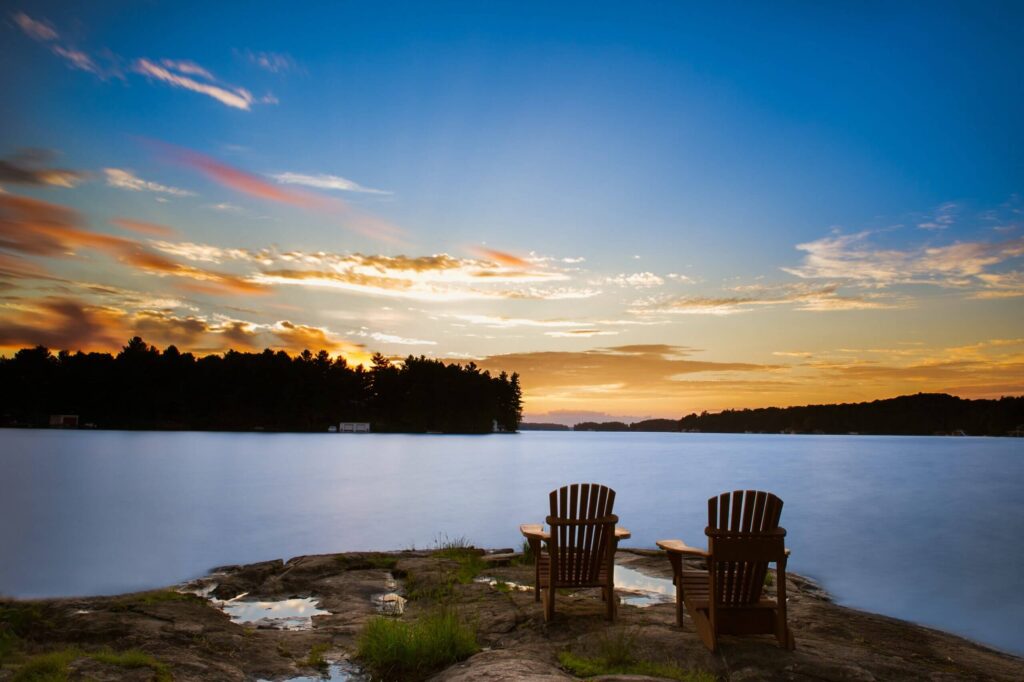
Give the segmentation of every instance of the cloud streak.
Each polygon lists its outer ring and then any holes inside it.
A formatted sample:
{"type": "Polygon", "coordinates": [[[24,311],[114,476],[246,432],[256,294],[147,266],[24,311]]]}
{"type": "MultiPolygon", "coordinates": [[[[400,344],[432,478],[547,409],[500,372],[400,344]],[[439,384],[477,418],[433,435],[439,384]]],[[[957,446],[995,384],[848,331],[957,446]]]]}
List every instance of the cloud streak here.
{"type": "Polygon", "coordinates": [[[37,149],[26,149],[6,159],[0,159],[0,183],[8,183],[35,186],[52,186],[68,188],[75,187],[87,178],[87,174],[69,169],[51,167],[50,163],[57,154],[49,150],[37,149]]]}
{"type": "Polygon", "coordinates": [[[800,266],[781,269],[803,279],[832,279],[851,280],[871,286],[883,287],[901,284],[925,284],[943,287],[960,288],[971,286],[984,288],[987,284],[983,276],[991,274],[990,267],[1024,256],[1024,237],[995,242],[976,241],[955,243],[942,246],[925,246],[905,250],[877,248],[869,242],[870,232],[861,232],[855,234],[830,236],[811,242],[798,244],[796,248],[806,254],[800,266]]]}
{"type": "Polygon", "coordinates": [[[391,195],[390,191],[376,189],[365,187],[355,182],[339,176],[327,174],[312,175],[288,172],[269,175],[279,183],[304,186],[318,189],[337,190],[358,193],[363,193],[381,195],[391,195]]]}
{"type": "Polygon", "coordinates": [[[139,177],[131,170],[115,168],[104,168],[104,172],[108,186],[131,191],[144,192],[151,192],[179,197],[195,196],[194,192],[145,180],[139,177]]]}
{"type": "Polygon", "coordinates": [[[108,254],[122,263],[147,274],[179,277],[189,280],[182,288],[210,293],[258,294],[267,292],[264,285],[246,278],[179,263],[151,250],[137,240],[93,231],[83,228],[81,215],[73,209],[43,201],[14,195],[0,195],[0,249],[28,255],[67,258],[75,257],[80,249],[92,249],[108,254]]]}
{"type": "Polygon", "coordinates": [[[168,161],[193,169],[215,182],[243,194],[259,199],[335,215],[341,219],[344,227],[369,237],[392,243],[400,242],[405,233],[399,228],[379,218],[356,210],[347,203],[335,197],[326,197],[303,191],[288,189],[268,182],[259,176],[228,165],[216,159],[192,150],[153,140],[145,140],[146,144],[168,161]]]}
{"type": "Polygon", "coordinates": [[[168,85],[205,95],[229,107],[249,111],[257,100],[247,89],[218,82],[209,71],[191,62],[167,60],[157,63],[145,58],[135,60],[133,67],[135,72],[168,85]]]}

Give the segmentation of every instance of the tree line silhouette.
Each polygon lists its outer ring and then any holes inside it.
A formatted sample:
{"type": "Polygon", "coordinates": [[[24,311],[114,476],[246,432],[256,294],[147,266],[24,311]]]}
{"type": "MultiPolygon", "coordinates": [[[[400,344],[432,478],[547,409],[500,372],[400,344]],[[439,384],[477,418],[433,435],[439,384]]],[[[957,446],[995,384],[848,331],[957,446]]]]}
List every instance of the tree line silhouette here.
{"type": "MultiPolygon", "coordinates": [[[[725,433],[795,433],[901,435],[926,435],[949,434],[1001,436],[1008,435],[1024,435],[1024,396],[995,399],[964,399],[946,394],[918,394],[860,403],[815,405],[781,408],[777,407],[693,413],[678,420],[652,419],[629,424],[619,421],[578,423],[572,428],[576,431],[627,431],[642,432],[691,431],[725,433]]],[[[525,423],[523,429],[538,428],[525,423]]]]}
{"type": "Polygon", "coordinates": [[[325,350],[313,355],[308,349],[293,357],[284,351],[242,352],[230,350],[221,355],[198,357],[169,345],[163,352],[134,336],[118,355],[61,351],[55,355],[43,346],[18,350],[12,358],[0,357],[0,423],[9,426],[44,426],[54,414],[78,415],[80,423],[115,429],[322,431],[341,422],[371,422],[374,431],[404,432],[486,433],[496,425],[502,430],[517,431],[521,418],[522,397],[518,374],[493,376],[472,363],[461,365],[411,355],[397,365],[380,354],[373,355],[371,367],[350,366],[343,357],[331,358],[325,350]]]}

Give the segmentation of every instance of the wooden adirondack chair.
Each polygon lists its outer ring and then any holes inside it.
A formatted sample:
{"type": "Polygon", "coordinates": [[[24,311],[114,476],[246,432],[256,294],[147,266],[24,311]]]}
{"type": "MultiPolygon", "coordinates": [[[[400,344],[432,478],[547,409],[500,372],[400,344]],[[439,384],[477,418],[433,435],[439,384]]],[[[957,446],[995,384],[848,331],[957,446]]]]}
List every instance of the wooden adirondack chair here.
{"type": "Polygon", "coordinates": [[[619,540],[631,537],[628,530],[616,527],[618,517],[612,513],[615,491],[597,484],[573,484],[550,492],[550,515],[545,519],[551,531],[544,531],[541,524],[524,524],[519,527],[529,543],[535,559],[535,599],[540,602],[543,592],[545,621],[551,620],[554,613],[555,592],[559,588],[602,587],[602,598],[607,604],[607,618],[614,620],[616,608],[614,589],[614,556],[619,540]]]}
{"type": "Polygon", "coordinates": [[[683,626],[683,606],[688,611],[704,644],[713,652],[717,650],[717,634],[751,634],[774,633],[780,645],[793,650],[795,643],[787,622],[786,599],[786,566],[789,550],[784,547],[785,529],[778,526],[783,504],[782,500],[770,493],[748,490],[723,493],[708,500],[707,551],[691,547],[679,540],[661,540],[656,544],[666,551],[673,567],[676,590],[676,619],[679,626],[683,626]],[[764,599],[762,592],[768,565],[776,562],[776,600],[764,599]],[[709,570],[686,570],[683,565],[683,558],[704,558],[709,570]]]}

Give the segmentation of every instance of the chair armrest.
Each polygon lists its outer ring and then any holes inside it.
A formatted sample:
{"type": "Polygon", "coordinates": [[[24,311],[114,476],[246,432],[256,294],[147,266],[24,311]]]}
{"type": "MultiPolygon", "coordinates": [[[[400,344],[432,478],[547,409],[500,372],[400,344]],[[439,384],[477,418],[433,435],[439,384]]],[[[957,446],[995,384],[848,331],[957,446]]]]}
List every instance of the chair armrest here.
{"type": "Polygon", "coordinates": [[[520,524],[520,530],[521,534],[528,539],[540,540],[545,541],[550,539],[550,533],[543,530],[543,524],[520,524]]]}
{"type": "Polygon", "coordinates": [[[706,551],[686,545],[682,540],[660,540],[656,543],[659,548],[671,553],[679,554],[696,557],[707,558],[711,555],[706,551]]]}
{"type": "Polygon", "coordinates": [[[628,529],[621,527],[616,526],[615,531],[615,539],[618,540],[631,539],[631,533],[628,529]]]}

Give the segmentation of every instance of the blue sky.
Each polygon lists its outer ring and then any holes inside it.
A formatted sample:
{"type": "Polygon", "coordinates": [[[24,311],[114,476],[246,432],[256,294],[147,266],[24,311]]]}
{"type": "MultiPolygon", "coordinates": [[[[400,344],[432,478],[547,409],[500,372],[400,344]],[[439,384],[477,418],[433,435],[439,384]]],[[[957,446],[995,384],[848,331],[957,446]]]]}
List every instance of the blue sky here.
{"type": "MultiPolygon", "coordinates": [[[[424,353],[523,371],[528,413],[591,410],[638,416],[746,405],[868,398],[915,390],[947,390],[973,396],[1023,391],[1021,190],[1024,178],[1024,46],[1018,38],[1024,7],[1016,3],[717,4],[712,7],[539,4],[319,5],[14,2],[2,5],[0,60],[0,157],[19,169],[62,168],[75,174],[67,183],[0,172],[4,194],[68,208],[74,229],[122,238],[102,245],[80,233],[45,236],[59,246],[0,240],[0,257],[37,269],[35,278],[18,271],[0,291],[0,349],[42,342],[75,348],[111,346],[118,333],[147,331],[146,339],[210,352],[230,347],[322,345],[358,360],[371,351],[424,353]],[[161,225],[163,235],[123,227],[126,221],[161,225]],[[242,175],[203,170],[206,158],[242,175]],[[241,176],[265,183],[239,192],[241,176]],[[51,150],[25,161],[25,148],[51,150]],[[188,281],[215,282],[199,292],[188,281]]],[[[31,209],[10,203],[0,223],[22,235],[31,209]]]]}

